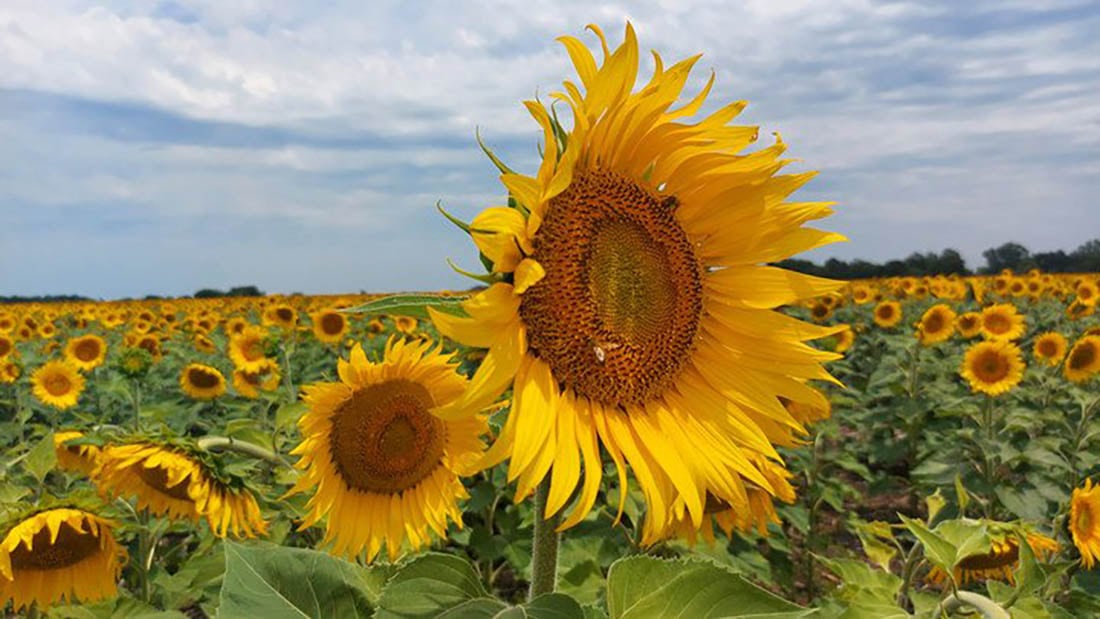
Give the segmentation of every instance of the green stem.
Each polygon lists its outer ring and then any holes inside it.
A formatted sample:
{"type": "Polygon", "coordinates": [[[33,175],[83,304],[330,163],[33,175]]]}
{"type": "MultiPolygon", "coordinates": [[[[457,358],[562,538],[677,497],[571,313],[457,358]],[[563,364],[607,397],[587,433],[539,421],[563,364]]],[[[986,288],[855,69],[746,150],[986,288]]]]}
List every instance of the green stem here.
{"type": "Polygon", "coordinates": [[[904,609],[908,609],[910,604],[909,597],[909,591],[921,555],[920,551],[922,547],[920,543],[914,542],[913,546],[907,554],[905,560],[902,573],[902,583],[897,595],[897,605],[904,609]]]}
{"type": "Polygon", "coordinates": [[[964,591],[959,591],[942,600],[934,617],[949,615],[955,611],[969,607],[977,611],[985,619],[1010,619],[1010,614],[998,604],[986,597],[972,592],[964,591]]]}
{"type": "Polygon", "coordinates": [[[231,451],[261,459],[273,464],[292,468],[292,465],[278,454],[261,446],[230,437],[208,436],[198,439],[198,448],[208,451],[231,451]]]}
{"type": "Polygon", "coordinates": [[[141,416],[140,412],[141,406],[141,400],[140,385],[136,380],[131,382],[132,387],[130,391],[134,414],[135,431],[140,432],[141,430],[141,416]]]}
{"type": "Polygon", "coordinates": [[[992,518],[996,495],[995,490],[996,486],[995,473],[994,444],[993,398],[987,395],[984,400],[982,412],[982,424],[985,435],[985,447],[979,446],[982,450],[984,463],[983,474],[990,493],[983,507],[986,518],[992,518]]]}
{"type": "Polygon", "coordinates": [[[544,519],[550,488],[550,479],[546,478],[537,488],[534,503],[535,515],[533,541],[532,566],[532,577],[528,599],[532,600],[544,594],[553,592],[556,587],[560,534],[556,531],[560,518],[560,513],[544,519]]]}
{"type": "Polygon", "coordinates": [[[139,517],[138,548],[138,559],[136,563],[139,579],[141,600],[147,603],[151,601],[151,584],[149,574],[151,562],[146,560],[151,556],[154,545],[148,510],[142,510],[139,517]]]}

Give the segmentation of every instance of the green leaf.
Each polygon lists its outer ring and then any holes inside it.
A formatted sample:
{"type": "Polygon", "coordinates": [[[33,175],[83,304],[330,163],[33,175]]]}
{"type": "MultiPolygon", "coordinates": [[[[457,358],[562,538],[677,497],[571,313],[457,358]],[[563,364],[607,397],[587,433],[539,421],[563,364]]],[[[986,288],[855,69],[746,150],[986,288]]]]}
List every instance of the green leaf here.
{"type": "Polygon", "coordinates": [[[466,601],[436,615],[436,619],[471,619],[499,617],[508,610],[507,604],[496,599],[487,597],[466,601]]]}
{"type": "Polygon", "coordinates": [[[552,593],[542,595],[527,603],[522,606],[527,616],[533,619],[584,619],[585,613],[579,603],[570,596],[560,593],[552,593]]]}
{"type": "Polygon", "coordinates": [[[956,499],[960,518],[964,516],[967,507],[970,501],[969,493],[967,491],[960,475],[956,473],[955,480],[956,499]]]}
{"type": "Polygon", "coordinates": [[[42,438],[27,454],[23,462],[25,469],[40,483],[51,470],[56,466],[57,460],[54,444],[53,434],[49,433],[42,438]]]}
{"type": "Polygon", "coordinates": [[[955,564],[957,551],[956,547],[939,535],[930,530],[922,523],[899,514],[899,518],[922,545],[926,557],[932,562],[943,568],[949,575],[953,573],[953,568],[955,564]]]}
{"type": "Polygon", "coordinates": [[[764,616],[780,619],[806,617],[816,612],[794,605],[747,581],[740,576],[709,562],[687,561],[670,562],[650,557],[632,557],[618,561],[612,565],[608,578],[608,596],[610,615],[613,619],[626,619],[673,616],[698,618],[717,617],[743,617],[764,616]]]}
{"type": "Polygon", "coordinates": [[[304,402],[300,401],[290,403],[281,405],[276,411],[274,417],[276,430],[281,430],[295,425],[299,419],[308,409],[308,405],[304,402]]]}
{"type": "Polygon", "coordinates": [[[377,619],[392,617],[410,618],[415,617],[435,617],[444,611],[469,601],[487,596],[476,571],[468,561],[460,557],[438,553],[430,553],[416,557],[400,567],[386,584],[378,601],[378,608],[375,615],[377,619]]]}
{"type": "Polygon", "coordinates": [[[360,313],[370,315],[382,314],[387,315],[403,315],[425,320],[429,319],[427,308],[455,315],[465,315],[460,305],[468,298],[464,296],[448,296],[413,294],[399,294],[378,299],[353,308],[349,308],[341,311],[348,313],[360,313]]]}
{"type": "Polygon", "coordinates": [[[265,619],[336,617],[370,617],[372,610],[364,587],[362,570],[353,564],[314,550],[284,547],[266,543],[245,544],[224,542],[226,569],[220,598],[219,617],[226,618],[240,617],[247,618],[261,617],[265,619]]]}
{"type": "Polygon", "coordinates": [[[946,505],[947,501],[942,495],[941,489],[937,489],[934,493],[925,499],[928,514],[927,521],[930,524],[934,522],[936,517],[939,513],[946,505]]]}

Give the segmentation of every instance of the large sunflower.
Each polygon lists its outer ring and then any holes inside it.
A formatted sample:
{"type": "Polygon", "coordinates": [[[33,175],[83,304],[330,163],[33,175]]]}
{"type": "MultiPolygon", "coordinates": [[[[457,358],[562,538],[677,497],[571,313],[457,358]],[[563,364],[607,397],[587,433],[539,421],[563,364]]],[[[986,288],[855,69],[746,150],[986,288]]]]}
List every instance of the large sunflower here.
{"type": "Polygon", "coordinates": [[[62,410],[70,408],[76,405],[85,385],[85,379],[74,366],[66,361],[53,360],[44,364],[31,374],[32,392],[36,399],[45,404],[62,410]]]}
{"type": "MultiPolygon", "coordinates": [[[[1014,583],[1014,572],[1019,564],[1020,543],[1015,531],[994,522],[988,523],[989,548],[969,554],[960,560],[954,569],[955,581],[960,584],[990,580],[998,580],[1014,583]]],[[[1024,536],[1029,547],[1039,560],[1046,561],[1060,548],[1057,541],[1039,532],[1024,529],[1019,532],[1024,536]]],[[[930,571],[928,578],[933,582],[941,583],[946,581],[946,572],[938,566],[930,571]]]]}
{"type": "Polygon", "coordinates": [[[352,556],[365,552],[368,562],[376,556],[384,543],[391,560],[399,554],[404,540],[415,549],[430,543],[430,532],[445,537],[448,518],[461,528],[462,520],[457,501],[468,496],[458,475],[483,455],[481,436],[487,428],[483,418],[476,415],[446,421],[430,414],[429,409],[449,404],[463,393],[466,383],[449,355],[429,351],[429,344],[389,340],[381,363],[369,363],[359,344],[350,352],[350,361],[338,360],[339,383],[314,383],[303,388],[309,410],[298,422],[304,440],[292,453],[301,457],[296,466],[304,471],[290,494],[316,488],[301,528],[312,526],[327,516],[325,540],[337,555],[352,556]]]}
{"type": "Polygon", "coordinates": [[[1095,374],[1100,373],[1100,336],[1088,335],[1077,340],[1066,357],[1064,367],[1064,374],[1071,382],[1084,382],[1095,374]]]}
{"type": "Polygon", "coordinates": [[[113,523],[84,510],[69,508],[55,508],[40,512],[23,519],[6,532],[0,544],[0,608],[10,600],[17,612],[36,602],[40,608],[46,608],[63,600],[73,603],[78,601],[86,603],[116,595],[118,580],[125,551],[116,544],[111,530],[113,523]]]}
{"type": "Polygon", "coordinates": [[[1007,392],[1017,385],[1022,378],[1025,367],[1019,347],[1006,340],[992,340],[977,343],[968,349],[965,355],[960,372],[970,385],[973,391],[985,393],[994,396],[1007,392]]]}
{"type": "Polygon", "coordinates": [[[680,108],[673,108],[698,55],[666,68],[658,55],[655,73],[642,91],[631,92],[638,70],[638,48],[633,28],[627,25],[625,42],[612,53],[596,27],[605,55],[601,66],[577,38],[561,38],[582,81],[550,96],[571,107],[574,127],[565,135],[541,103],[525,103],[544,133],[543,160],[535,178],[508,172],[501,177],[517,207],[489,207],[471,223],[472,238],[502,280],[463,304],[468,318],[431,311],[439,332],[467,345],[489,349],[464,396],[435,412],[452,419],[485,408],[513,385],[513,408],[484,466],[510,458],[509,480],[518,480],[517,498],[524,498],[553,470],[545,516],[559,512],[582,485],[564,528],[582,520],[595,502],[602,477],[601,444],[616,464],[624,494],[628,464],[648,501],[647,540],[657,539],[676,519],[672,504],[683,499],[693,528],[702,526],[708,494],[737,510],[748,509],[748,487],[755,485],[774,497],[777,489],[754,462],[756,455],[779,462],[773,444],[793,445],[804,428],[780,403],[779,395],[794,401],[821,404],[824,396],[806,384],[807,379],[832,379],[819,363],[840,356],[814,349],[803,342],[833,333],[837,329],[810,325],[772,310],[841,289],[842,284],[765,265],[796,253],[843,239],[839,234],[800,227],[832,212],[828,203],[788,203],[783,201],[814,174],[774,175],[785,165],[783,141],[748,155],[737,153],[756,140],[757,128],[728,125],[745,105],[736,101],[694,124],[678,121],[699,111],[711,84],[680,108]]]}
{"type": "Polygon", "coordinates": [[[1074,544],[1080,553],[1083,566],[1091,570],[1100,555],[1100,486],[1093,486],[1091,479],[1086,479],[1084,486],[1073,490],[1071,501],[1069,527],[1074,544]]]}
{"type": "Polygon", "coordinates": [[[946,341],[953,335],[955,327],[956,313],[948,306],[944,304],[936,304],[927,310],[922,316],[918,326],[918,337],[921,343],[926,346],[946,341]]]}
{"type": "Polygon", "coordinates": [[[65,349],[65,358],[81,371],[90,371],[102,364],[106,356],[107,345],[104,339],[94,334],[90,334],[70,339],[67,343],[65,349]]]}
{"type": "Polygon", "coordinates": [[[267,523],[263,520],[257,501],[250,491],[240,486],[233,486],[218,478],[203,461],[181,450],[152,443],[139,442],[108,446],[101,452],[100,465],[92,475],[100,492],[106,496],[136,497],[138,509],[149,509],[154,515],[166,515],[172,519],[196,521],[205,516],[215,536],[224,537],[230,529],[236,537],[250,537],[266,534],[267,523]]]}
{"type": "Polygon", "coordinates": [[[69,441],[84,438],[84,433],[79,431],[60,431],[53,434],[54,446],[59,468],[65,470],[79,472],[90,475],[98,465],[101,452],[101,448],[92,444],[68,444],[69,441]]]}

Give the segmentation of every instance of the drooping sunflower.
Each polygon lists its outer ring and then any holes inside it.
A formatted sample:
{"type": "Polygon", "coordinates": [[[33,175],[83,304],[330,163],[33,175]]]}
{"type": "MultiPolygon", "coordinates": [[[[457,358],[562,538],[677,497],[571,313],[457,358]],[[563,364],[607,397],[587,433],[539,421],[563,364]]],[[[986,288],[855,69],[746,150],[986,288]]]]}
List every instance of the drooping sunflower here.
{"type": "Polygon", "coordinates": [[[575,37],[561,38],[580,77],[580,86],[565,81],[565,92],[550,95],[572,108],[573,128],[566,133],[539,102],[525,102],[544,134],[543,160],[535,177],[506,172],[501,178],[517,208],[489,207],[471,222],[472,239],[503,280],[462,304],[469,318],[431,311],[439,332],[466,345],[489,349],[466,395],[435,413],[453,419],[486,407],[513,385],[512,409],[483,466],[510,459],[508,479],[518,481],[516,495],[521,500],[550,474],[547,517],[560,512],[581,485],[563,528],[582,520],[596,501],[601,475],[600,444],[616,463],[624,493],[628,465],[647,500],[646,540],[659,539],[675,519],[674,502],[683,499],[693,528],[703,525],[707,493],[737,510],[749,509],[748,487],[754,485],[774,497],[777,491],[751,457],[779,460],[773,444],[791,444],[804,427],[780,404],[779,397],[816,404],[825,398],[805,381],[832,379],[819,363],[839,356],[807,346],[804,341],[830,335],[836,329],[807,324],[772,310],[838,290],[843,284],[763,265],[844,237],[800,226],[831,214],[830,204],[783,202],[813,174],[775,175],[785,165],[783,141],[748,155],[738,153],[757,139],[757,128],[728,125],[745,103],[730,103],[697,123],[682,122],[700,110],[711,83],[685,105],[673,109],[698,55],[666,68],[658,55],[654,76],[639,92],[631,92],[638,72],[638,46],[633,28],[628,23],[625,42],[612,52],[598,28],[593,27],[605,52],[601,66],[575,37]]]}
{"type": "Polygon", "coordinates": [[[269,358],[264,365],[257,371],[248,371],[238,368],[233,371],[233,382],[234,388],[239,394],[248,398],[258,398],[261,391],[269,392],[275,390],[280,383],[281,373],[278,363],[269,358]]]}
{"type": "Polygon", "coordinates": [[[226,382],[222,373],[216,368],[208,365],[197,363],[190,363],[181,370],[179,381],[182,390],[190,397],[197,400],[213,400],[226,392],[226,382]]]}
{"type": "Polygon", "coordinates": [[[73,365],[63,360],[53,360],[43,364],[31,374],[32,392],[36,399],[45,404],[61,410],[70,408],[76,405],[85,385],[85,379],[73,365]]]}
{"type": "Polygon", "coordinates": [[[1073,541],[1081,556],[1081,561],[1085,569],[1091,570],[1100,556],[1100,486],[1093,486],[1091,479],[1086,479],[1083,487],[1073,489],[1071,498],[1069,527],[1073,541]]]}
{"type": "Polygon", "coordinates": [[[1019,313],[1015,305],[1008,303],[990,305],[981,311],[982,321],[982,334],[986,339],[993,340],[997,339],[1010,340],[1018,340],[1025,332],[1025,317],[1019,313]]]}
{"type": "Polygon", "coordinates": [[[90,444],[67,444],[71,440],[84,438],[84,433],[79,431],[60,431],[53,435],[54,446],[59,468],[90,475],[98,465],[101,452],[100,447],[90,444]]]}
{"type": "Polygon", "coordinates": [[[304,440],[292,453],[300,457],[296,466],[304,471],[290,494],[317,488],[308,503],[309,512],[302,524],[303,530],[327,517],[324,541],[336,555],[353,556],[363,553],[371,561],[385,544],[390,559],[397,558],[405,541],[415,550],[429,544],[431,531],[444,538],[448,519],[462,527],[461,512],[456,501],[468,496],[458,476],[480,458],[484,448],[480,438],[487,428],[485,420],[476,414],[446,421],[429,413],[430,408],[447,405],[464,393],[466,383],[450,356],[428,350],[431,345],[392,339],[387,343],[381,363],[368,362],[361,346],[352,348],[349,361],[338,360],[339,382],[306,385],[303,396],[310,409],[298,422],[304,440]]]}
{"type": "Polygon", "coordinates": [[[957,316],[955,327],[960,336],[966,339],[971,339],[981,334],[982,320],[980,312],[967,312],[957,316]]]}
{"type": "MultiPolygon", "coordinates": [[[[1019,561],[1020,542],[1016,534],[1009,529],[998,526],[998,523],[989,523],[990,546],[988,550],[974,553],[962,558],[954,569],[955,581],[961,585],[989,580],[999,580],[1014,584],[1014,570],[1018,567],[1019,561]]],[[[1036,531],[1027,530],[1024,534],[1027,543],[1038,560],[1045,561],[1060,548],[1058,542],[1052,538],[1036,531]]],[[[938,566],[929,571],[929,581],[940,583],[946,582],[946,573],[938,566]]]]}
{"type": "Polygon", "coordinates": [[[231,529],[235,537],[251,537],[266,534],[267,523],[263,518],[254,495],[240,484],[232,484],[222,479],[202,460],[180,449],[148,442],[137,442],[128,444],[110,445],[102,450],[99,467],[93,472],[93,478],[101,494],[111,497],[136,497],[138,509],[147,509],[155,515],[166,515],[172,519],[196,521],[205,516],[215,536],[225,537],[231,529]]]}
{"type": "Polygon", "coordinates": [[[217,352],[217,346],[213,340],[209,336],[202,333],[195,333],[192,338],[192,344],[197,351],[207,354],[213,354],[217,352]]]}
{"type": "Polygon", "coordinates": [[[873,309],[873,321],[880,327],[886,329],[894,327],[901,321],[903,317],[901,305],[895,301],[888,300],[880,303],[873,309]]]}
{"type": "Polygon", "coordinates": [[[921,317],[918,327],[918,338],[923,345],[927,346],[948,340],[953,335],[955,327],[956,313],[948,306],[944,304],[936,304],[929,308],[921,317]]]}
{"type": "Polygon", "coordinates": [[[267,353],[267,342],[268,334],[267,330],[257,326],[246,326],[239,334],[232,336],[230,340],[228,353],[231,360],[237,368],[247,371],[256,371],[264,367],[268,360],[267,353]]]}
{"type": "Polygon", "coordinates": [[[324,309],[312,315],[312,330],[317,340],[329,344],[339,344],[347,332],[349,327],[348,322],[344,314],[333,309],[324,309]]]}
{"type": "Polygon", "coordinates": [[[1069,380],[1075,382],[1083,382],[1089,379],[1092,375],[1100,373],[1100,336],[1090,335],[1081,338],[1076,341],[1066,357],[1063,370],[1065,377],[1069,380]]]}
{"type": "Polygon", "coordinates": [[[1016,386],[1022,378],[1025,366],[1020,349],[1009,340],[990,340],[980,342],[970,347],[965,354],[960,373],[968,382],[972,390],[994,396],[1007,392],[1016,386]]]}
{"type": "Polygon", "coordinates": [[[1035,358],[1050,366],[1055,366],[1059,364],[1065,356],[1068,348],[1068,343],[1065,337],[1057,332],[1047,332],[1040,335],[1035,339],[1032,351],[1035,358]]]}
{"type": "Polygon", "coordinates": [[[71,339],[67,342],[64,353],[66,360],[82,371],[89,371],[101,365],[106,357],[107,346],[105,339],[93,334],[89,334],[71,339]]]}
{"type": "Polygon", "coordinates": [[[39,512],[23,519],[6,531],[0,545],[0,607],[11,601],[15,610],[20,611],[34,603],[42,610],[62,601],[86,603],[115,596],[121,569],[126,553],[115,541],[112,532],[113,523],[85,510],[70,508],[55,508],[39,512]]]}

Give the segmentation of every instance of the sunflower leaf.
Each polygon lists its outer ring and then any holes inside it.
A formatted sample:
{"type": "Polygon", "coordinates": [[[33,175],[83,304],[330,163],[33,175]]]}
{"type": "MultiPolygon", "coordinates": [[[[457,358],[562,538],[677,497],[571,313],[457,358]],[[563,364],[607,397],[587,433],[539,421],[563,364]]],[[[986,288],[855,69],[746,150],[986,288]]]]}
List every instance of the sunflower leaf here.
{"type": "Polygon", "coordinates": [[[464,316],[465,312],[461,309],[461,303],[467,300],[467,296],[444,296],[429,294],[397,294],[374,300],[358,306],[341,310],[346,313],[356,313],[372,315],[403,315],[425,320],[429,319],[427,308],[451,314],[464,316]]]}
{"type": "Polygon", "coordinates": [[[44,436],[27,454],[23,462],[24,466],[29,473],[40,483],[50,471],[54,468],[57,463],[57,459],[54,444],[53,434],[51,433],[44,436]]]}
{"type": "MultiPolygon", "coordinates": [[[[471,603],[488,596],[474,567],[466,560],[456,556],[439,553],[428,553],[419,556],[402,565],[387,582],[378,601],[378,609],[374,616],[378,619],[394,618],[435,617],[446,611],[468,604],[470,614],[476,616],[487,611],[488,603],[471,603]]],[[[501,604],[496,607],[498,611],[505,607],[501,604]]]]}

